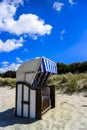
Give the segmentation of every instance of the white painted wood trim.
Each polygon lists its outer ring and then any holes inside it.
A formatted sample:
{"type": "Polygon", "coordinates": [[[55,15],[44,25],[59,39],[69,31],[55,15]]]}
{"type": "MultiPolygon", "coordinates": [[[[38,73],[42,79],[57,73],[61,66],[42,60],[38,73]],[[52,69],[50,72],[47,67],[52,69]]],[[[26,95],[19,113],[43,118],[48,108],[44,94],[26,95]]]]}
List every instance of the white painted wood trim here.
{"type": "Polygon", "coordinates": [[[23,117],[28,117],[28,106],[29,105],[25,104],[23,106],[23,117]]]}
{"type": "Polygon", "coordinates": [[[18,86],[17,90],[18,88],[17,97],[17,115],[20,116],[21,116],[22,106],[21,102],[22,100],[22,85],[18,85],[17,88],[18,86]]]}
{"type": "Polygon", "coordinates": [[[35,90],[31,90],[30,88],[30,118],[36,118],[36,91],[35,90]]]}
{"type": "MultiPolygon", "coordinates": [[[[23,107],[23,117],[28,117],[28,104],[24,104],[23,107]]],[[[28,102],[28,95],[29,97],[28,92],[28,86],[27,88],[24,84],[24,99],[23,100],[28,102]]]]}

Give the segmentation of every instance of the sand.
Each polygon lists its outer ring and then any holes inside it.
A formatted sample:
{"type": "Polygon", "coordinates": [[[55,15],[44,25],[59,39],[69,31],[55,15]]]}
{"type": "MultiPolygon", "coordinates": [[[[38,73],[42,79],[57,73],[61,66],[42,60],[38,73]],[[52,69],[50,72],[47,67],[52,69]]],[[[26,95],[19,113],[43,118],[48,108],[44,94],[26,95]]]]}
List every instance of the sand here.
{"type": "Polygon", "coordinates": [[[87,97],[83,97],[83,95],[81,94],[77,95],[75,94],[73,95],[59,94],[57,90],[56,93],[56,105],[55,109],[52,109],[49,111],[44,115],[43,116],[41,120],[32,120],[24,118],[19,118],[15,116],[14,116],[15,98],[15,89],[11,89],[7,87],[0,87],[0,130],[87,130],[87,97]]]}

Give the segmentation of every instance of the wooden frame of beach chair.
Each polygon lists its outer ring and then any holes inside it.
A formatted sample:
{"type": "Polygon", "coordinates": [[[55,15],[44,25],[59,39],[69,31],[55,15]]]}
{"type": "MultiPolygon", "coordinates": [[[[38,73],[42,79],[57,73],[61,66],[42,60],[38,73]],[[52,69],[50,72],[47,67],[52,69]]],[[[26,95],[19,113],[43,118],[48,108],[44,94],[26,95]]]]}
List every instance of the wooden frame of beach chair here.
{"type": "MultiPolygon", "coordinates": [[[[17,116],[30,118],[41,119],[43,114],[47,112],[50,108],[54,108],[55,106],[55,87],[51,86],[47,86],[46,83],[47,80],[50,74],[51,72],[52,74],[52,70],[44,70],[44,66],[42,67],[43,58],[39,58],[32,61],[30,61],[21,65],[17,71],[16,78],[17,79],[16,86],[16,92],[15,109],[15,115],[17,116]]],[[[56,65],[57,64],[53,63],[54,67],[53,73],[54,71],[56,74],[57,68],[56,70],[56,65]]],[[[52,62],[46,59],[47,63],[49,62],[47,61],[52,62]]]]}

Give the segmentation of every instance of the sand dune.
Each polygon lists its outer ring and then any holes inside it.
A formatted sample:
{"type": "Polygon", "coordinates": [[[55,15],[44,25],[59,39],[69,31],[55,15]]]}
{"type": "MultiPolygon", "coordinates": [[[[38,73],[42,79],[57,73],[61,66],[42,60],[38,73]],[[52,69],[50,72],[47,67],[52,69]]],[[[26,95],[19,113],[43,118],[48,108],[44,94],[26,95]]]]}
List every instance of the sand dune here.
{"type": "Polygon", "coordinates": [[[56,91],[56,105],[55,109],[52,109],[49,111],[44,115],[43,114],[42,120],[32,120],[24,118],[19,118],[14,116],[13,114],[15,103],[15,89],[10,89],[7,87],[3,87],[5,88],[0,87],[0,130],[87,130],[87,97],[83,97],[82,94],[76,95],[75,94],[71,96],[63,94],[58,94],[58,91],[56,91]]]}

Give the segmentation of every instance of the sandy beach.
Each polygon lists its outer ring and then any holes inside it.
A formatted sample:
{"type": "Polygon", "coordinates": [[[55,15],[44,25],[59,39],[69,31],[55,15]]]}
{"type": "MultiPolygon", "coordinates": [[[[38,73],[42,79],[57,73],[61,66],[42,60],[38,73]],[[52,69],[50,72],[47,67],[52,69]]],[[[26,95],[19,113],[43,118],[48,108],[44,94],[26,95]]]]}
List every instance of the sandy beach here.
{"type": "Polygon", "coordinates": [[[55,109],[52,109],[49,111],[44,115],[43,116],[41,120],[28,119],[24,118],[19,118],[14,116],[15,98],[15,89],[11,89],[8,87],[0,87],[0,130],[87,130],[87,97],[83,97],[83,95],[81,94],[78,95],[74,94],[73,95],[59,94],[58,90],[57,92],[56,90],[56,105],[55,109]]]}

